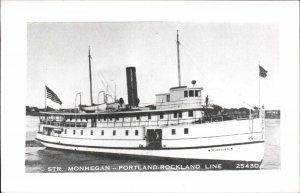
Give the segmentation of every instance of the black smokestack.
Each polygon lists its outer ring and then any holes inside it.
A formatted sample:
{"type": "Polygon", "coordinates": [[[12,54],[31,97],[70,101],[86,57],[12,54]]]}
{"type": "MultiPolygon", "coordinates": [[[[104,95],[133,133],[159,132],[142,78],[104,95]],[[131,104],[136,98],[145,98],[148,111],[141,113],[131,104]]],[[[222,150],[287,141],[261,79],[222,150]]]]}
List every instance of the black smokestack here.
{"type": "Polygon", "coordinates": [[[130,106],[137,107],[138,105],[138,100],[137,89],[136,72],[136,68],[134,67],[128,67],[126,68],[127,84],[128,99],[128,103],[130,106]]]}

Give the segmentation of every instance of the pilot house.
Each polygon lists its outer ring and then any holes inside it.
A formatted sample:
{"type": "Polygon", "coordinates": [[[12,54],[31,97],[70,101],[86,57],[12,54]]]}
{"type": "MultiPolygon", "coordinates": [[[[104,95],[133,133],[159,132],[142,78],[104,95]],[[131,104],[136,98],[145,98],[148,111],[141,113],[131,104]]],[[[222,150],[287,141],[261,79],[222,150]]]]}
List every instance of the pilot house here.
{"type": "Polygon", "coordinates": [[[160,110],[161,109],[166,109],[183,108],[187,108],[200,107],[202,104],[202,98],[201,91],[204,89],[201,87],[193,87],[181,86],[179,87],[174,87],[170,88],[170,92],[166,93],[156,94],[156,109],[160,110]]]}

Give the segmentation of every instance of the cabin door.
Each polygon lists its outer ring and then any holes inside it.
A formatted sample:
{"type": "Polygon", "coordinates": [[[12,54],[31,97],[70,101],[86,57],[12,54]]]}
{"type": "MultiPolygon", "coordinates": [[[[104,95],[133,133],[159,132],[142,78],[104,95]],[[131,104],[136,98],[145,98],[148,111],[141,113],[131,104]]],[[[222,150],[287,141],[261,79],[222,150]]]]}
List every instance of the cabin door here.
{"type": "Polygon", "coordinates": [[[160,129],[149,129],[146,134],[147,146],[148,149],[161,149],[162,145],[162,130],[160,129]]]}

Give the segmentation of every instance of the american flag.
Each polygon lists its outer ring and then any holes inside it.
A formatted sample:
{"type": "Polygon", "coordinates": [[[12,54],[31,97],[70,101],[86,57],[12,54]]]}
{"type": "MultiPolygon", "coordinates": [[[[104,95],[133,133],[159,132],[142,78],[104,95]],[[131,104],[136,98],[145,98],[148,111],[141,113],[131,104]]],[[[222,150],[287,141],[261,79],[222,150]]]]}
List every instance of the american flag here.
{"type": "Polygon", "coordinates": [[[46,89],[46,92],[47,98],[51,99],[52,101],[57,103],[61,105],[62,103],[58,96],[49,88],[46,86],[45,85],[46,89]]]}

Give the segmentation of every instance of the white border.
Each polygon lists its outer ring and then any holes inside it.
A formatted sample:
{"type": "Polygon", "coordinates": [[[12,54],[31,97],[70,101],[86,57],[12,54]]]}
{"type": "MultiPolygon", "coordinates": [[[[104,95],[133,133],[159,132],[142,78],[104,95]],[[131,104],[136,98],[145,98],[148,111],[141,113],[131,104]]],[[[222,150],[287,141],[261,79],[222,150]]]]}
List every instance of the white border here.
{"type": "Polygon", "coordinates": [[[299,46],[299,19],[299,5],[298,1],[290,2],[165,2],[105,2],[84,2],[80,1],[72,2],[61,1],[57,2],[31,2],[3,1],[2,5],[1,40],[2,47],[1,52],[1,139],[2,143],[1,150],[2,192],[158,192],[250,192],[299,192],[299,74],[299,46]],[[281,170],[259,171],[180,172],[106,173],[68,174],[25,174],[25,141],[25,131],[26,79],[26,22],[71,22],[69,21],[84,22],[115,21],[164,21],[199,22],[268,22],[280,24],[280,54],[281,90],[277,92],[282,95],[281,145],[282,153],[281,170]]]}

